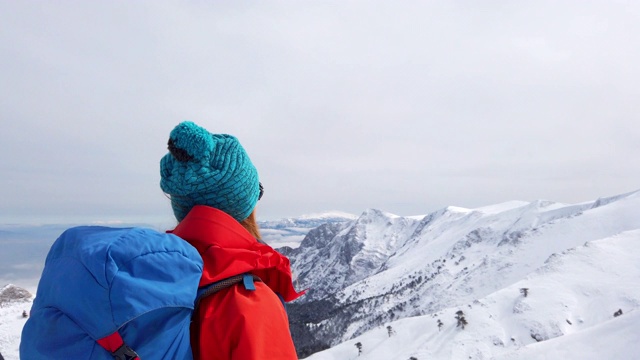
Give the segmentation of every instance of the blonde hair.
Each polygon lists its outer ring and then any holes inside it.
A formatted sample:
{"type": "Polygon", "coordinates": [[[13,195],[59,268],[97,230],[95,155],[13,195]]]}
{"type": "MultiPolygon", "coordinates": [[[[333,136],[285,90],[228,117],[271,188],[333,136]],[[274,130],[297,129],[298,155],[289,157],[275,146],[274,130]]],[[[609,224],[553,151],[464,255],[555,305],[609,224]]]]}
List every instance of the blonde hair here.
{"type": "Polygon", "coordinates": [[[256,210],[255,207],[251,214],[247,218],[240,222],[241,225],[254,237],[258,240],[261,240],[261,236],[258,224],[256,218],[256,210]]]}

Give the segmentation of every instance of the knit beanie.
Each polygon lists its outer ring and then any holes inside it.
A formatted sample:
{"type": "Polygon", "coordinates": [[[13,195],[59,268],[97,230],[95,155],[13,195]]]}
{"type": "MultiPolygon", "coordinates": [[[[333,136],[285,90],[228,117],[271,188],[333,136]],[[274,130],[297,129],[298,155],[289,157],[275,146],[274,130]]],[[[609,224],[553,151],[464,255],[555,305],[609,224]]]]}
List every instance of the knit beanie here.
{"type": "Polygon", "coordinates": [[[161,181],[160,186],[163,191],[170,196],[173,211],[177,220],[181,221],[195,205],[205,205],[224,211],[240,222],[249,217],[258,201],[260,189],[258,173],[244,149],[235,137],[227,134],[213,134],[192,122],[186,121],[176,126],[170,134],[168,145],[169,153],[162,158],[160,164],[161,181]]]}

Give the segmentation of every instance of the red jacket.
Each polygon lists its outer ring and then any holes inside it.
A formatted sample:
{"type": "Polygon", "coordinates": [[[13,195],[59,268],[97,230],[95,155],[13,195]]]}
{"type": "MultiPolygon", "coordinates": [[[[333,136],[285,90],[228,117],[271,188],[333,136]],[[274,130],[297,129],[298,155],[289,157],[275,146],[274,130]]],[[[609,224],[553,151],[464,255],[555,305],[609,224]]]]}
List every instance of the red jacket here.
{"type": "Polygon", "coordinates": [[[172,232],[187,241],[197,249],[204,261],[204,270],[199,286],[207,285],[239,274],[250,273],[258,276],[263,282],[255,282],[255,291],[246,290],[241,284],[229,287],[203,299],[195,313],[191,331],[192,345],[195,359],[248,360],[297,359],[293,342],[291,338],[286,312],[276,293],[281,295],[285,301],[292,301],[303,294],[295,291],[292,283],[289,259],[267,245],[260,243],[232,217],[222,211],[206,206],[195,206],[172,232]]]}

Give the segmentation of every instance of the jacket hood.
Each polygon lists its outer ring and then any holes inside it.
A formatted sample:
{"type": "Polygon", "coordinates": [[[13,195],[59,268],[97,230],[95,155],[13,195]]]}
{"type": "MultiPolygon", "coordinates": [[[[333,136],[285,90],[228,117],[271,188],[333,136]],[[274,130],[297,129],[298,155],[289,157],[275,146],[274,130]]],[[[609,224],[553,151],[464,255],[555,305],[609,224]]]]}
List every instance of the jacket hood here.
{"type": "Polygon", "coordinates": [[[297,292],[293,285],[289,259],[269,246],[259,242],[238,222],[234,218],[222,211],[208,206],[197,205],[190,211],[174,230],[168,231],[187,241],[198,250],[204,262],[204,269],[200,283],[200,287],[243,273],[251,273],[260,277],[262,281],[274,291],[282,296],[285,301],[289,302],[301,296],[304,292],[297,292]]]}

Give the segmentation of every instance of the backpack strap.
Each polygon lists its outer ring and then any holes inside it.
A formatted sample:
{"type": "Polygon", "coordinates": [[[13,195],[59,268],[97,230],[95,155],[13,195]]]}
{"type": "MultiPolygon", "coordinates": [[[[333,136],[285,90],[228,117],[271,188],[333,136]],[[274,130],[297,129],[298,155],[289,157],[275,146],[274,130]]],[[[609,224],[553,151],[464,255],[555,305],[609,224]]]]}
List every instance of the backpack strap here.
{"type": "Polygon", "coordinates": [[[199,288],[197,296],[195,303],[195,308],[197,309],[201,300],[219,291],[239,283],[242,282],[245,288],[250,291],[255,291],[255,286],[254,281],[263,281],[257,276],[249,273],[245,273],[227,278],[217,282],[199,288]]]}
{"type": "Polygon", "coordinates": [[[97,340],[98,344],[108,351],[112,354],[115,360],[140,360],[140,359],[137,353],[127,345],[124,342],[120,334],[117,331],[112,334],[103,338],[97,340]]]}

